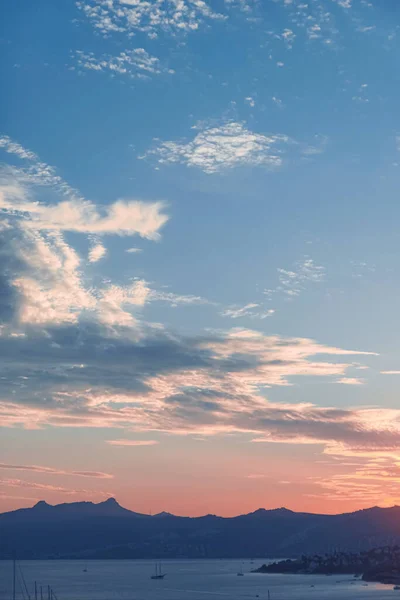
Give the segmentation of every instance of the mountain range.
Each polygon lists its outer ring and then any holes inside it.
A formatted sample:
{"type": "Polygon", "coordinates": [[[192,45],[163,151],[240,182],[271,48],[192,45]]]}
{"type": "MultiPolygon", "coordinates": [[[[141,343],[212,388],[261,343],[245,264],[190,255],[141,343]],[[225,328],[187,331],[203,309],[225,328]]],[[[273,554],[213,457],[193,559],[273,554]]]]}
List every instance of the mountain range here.
{"type": "Polygon", "coordinates": [[[182,517],[163,512],[153,516],[137,513],[124,508],[111,498],[101,503],[84,502],[66,503],[53,506],[41,501],[31,508],[26,508],[0,514],[0,559],[9,559],[15,555],[20,559],[77,558],[125,559],[130,558],[242,558],[293,557],[314,552],[322,553],[337,550],[368,550],[375,547],[400,543],[400,507],[384,508],[376,507],[346,514],[332,515],[300,513],[283,508],[270,510],[260,509],[252,513],[229,518],[210,515],[199,517],[182,517]]]}

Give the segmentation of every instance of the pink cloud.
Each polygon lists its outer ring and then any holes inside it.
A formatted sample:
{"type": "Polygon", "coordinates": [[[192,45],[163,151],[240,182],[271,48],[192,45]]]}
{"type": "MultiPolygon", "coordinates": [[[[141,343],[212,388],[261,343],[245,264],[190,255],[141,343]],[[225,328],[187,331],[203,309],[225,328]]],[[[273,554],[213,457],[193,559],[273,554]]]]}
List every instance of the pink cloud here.
{"type": "Polygon", "coordinates": [[[13,470],[26,471],[49,474],[64,475],[70,475],[82,477],[104,479],[112,479],[113,475],[107,473],[95,471],[81,471],[83,470],[75,471],[58,469],[39,465],[18,465],[12,464],[0,463],[0,469],[5,470],[13,470]]]}
{"type": "Polygon", "coordinates": [[[159,442],[155,440],[135,440],[123,439],[119,439],[117,440],[107,440],[106,443],[110,445],[117,446],[151,446],[159,444],[159,442]]]}

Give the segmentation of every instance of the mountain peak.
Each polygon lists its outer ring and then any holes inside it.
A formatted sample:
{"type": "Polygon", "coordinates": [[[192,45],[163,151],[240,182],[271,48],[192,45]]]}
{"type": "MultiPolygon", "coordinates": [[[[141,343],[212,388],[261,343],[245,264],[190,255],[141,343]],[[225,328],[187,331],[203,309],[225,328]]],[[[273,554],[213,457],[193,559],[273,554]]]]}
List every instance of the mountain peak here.
{"type": "Polygon", "coordinates": [[[160,518],[176,516],[171,513],[164,511],[161,512],[156,514],[155,513],[154,517],[160,518]]]}
{"type": "Polygon", "coordinates": [[[38,509],[52,507],[44,500],[39,500],[33,507],[34,509],[38,509]]]}
{"type": "Polygon", "coordinates": [[[120,507],[120,505],[114,497],[111,497],[109,498],[103,502],[101,504],[109,506],[116,506],[120,507]]]}
{"type": "Polygon", "coordinates": [[[258,516],[270,514],[280,515],[284,515],[295,514],[290,510],[284,507],[279,507],[281,508],[270,509],[260,508],[249,514],[250,515],[258,516]]]}

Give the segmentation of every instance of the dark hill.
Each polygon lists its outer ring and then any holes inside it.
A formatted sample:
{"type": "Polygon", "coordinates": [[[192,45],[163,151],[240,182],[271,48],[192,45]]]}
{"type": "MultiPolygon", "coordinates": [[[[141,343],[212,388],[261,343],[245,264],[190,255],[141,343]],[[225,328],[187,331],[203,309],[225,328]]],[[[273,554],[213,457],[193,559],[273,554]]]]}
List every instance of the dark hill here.
{"type": "Polygon", "coordinates": [[[272,510],[259,509],[252,513],[231,518],[224,518],[213,515],[195,518],[179,517],[164,512],[153,517],[133,512],[121,507],[113,498],[101,503],[81,502],[52,506],[43,501],[30,508],[0,514],[0,558],[10,558],[15,552],[20,559],[39,558],[196,558],[282,557],[286,558],[314,552],[331,552],[335,550],[368,550],[375,547],[400,543],[400,508],[375,508],[342,515],[323,515],[294,512],[284,508],[272,510]]]}

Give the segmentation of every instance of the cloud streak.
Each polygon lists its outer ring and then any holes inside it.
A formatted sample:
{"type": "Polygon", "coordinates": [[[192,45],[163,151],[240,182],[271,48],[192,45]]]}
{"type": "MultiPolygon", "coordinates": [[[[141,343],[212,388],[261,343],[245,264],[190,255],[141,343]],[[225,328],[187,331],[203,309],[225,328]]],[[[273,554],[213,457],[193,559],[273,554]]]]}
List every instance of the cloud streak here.
{"type": "MultiPolygon", "coordinates": [[[[61,493],[69,495],[83,494],[91,496],[93,495],[93,490],[78,488],[67,488],[62,486],[58,486],[16,479],[9,479],[0,479],[0,486],[3,486],[7,488],[23,488],[39,490],[42,492],[50,492],[61,493]]],[[[111,495],[106,492],[100,492],[96,490],[95,494],[104,497],[108,497],[111,495]]]]}
{"type": "Polygon", "coordinates": [[[343,377],[351,364],[336,359],[363,353],[325,346],[304,338],[287,339],[242,329],[210,334],[206,337],[186,338],[170,334],[161,329],[142,330],[137,338],[109,335],[95,327],[83,329],[72,325],[67,328],[47,328],[46,336],[39,332],[31,339],[23,337],[0,337],[0,352],[3,343],[7,345],[7,362],[0,368],[0,416],[5,426],[24,424],[28,427],[111,427],[132,432],[166,432],[181,435],[203,434],[212,435],[237,431],[257,436],[267,442],[314,443],[323,444],[343,443],[347,448],[385,449],[399,445],[398,416],[396,410],[390,417],[377,419],[376,411],[327,409],[310,404],[283,405],[268,401],[263,392],[270,387],[290,385],[292,377],[343,377]],[[24,364],[24,380],[18,380],[15,373],[21,373],[17,358],[26,356],[24,364]],[[322,356],[330,356],[331,360],[320,360],[322,356]],[[13,390],[18,390],[18,395],[9,393],[13,390]]]}
{"type": "Polygon", "coordinates": [[[119,439],[117,440],[107,440],[106,443],[113,446],[125,446],[123,447],[130,446],[134,447],[149,446],[158,445],[159,443],[158,441],[154,440],[135,440],[123,439],[119,439]]]}
{"type": "Polygon", "coordinates": [[[275,313],[275,309],[263,309],[260,304],[256,303],[249,303],[241,307],[235,306],[231,306],[221,312],[221,316],[226,317],[233,319],[245,318],[246,317],[253,319],[264,319],[270,317],[275,313]]]}
{"type": "Polygon", "coordinates": [[[65,470],[43,466],[37,465],[18,465],[14,464],[0,463],[0,469],[5,470],[10,470],[25,471],[39,473],[59,475],[67,475],[83,477],[89,478],[108,479],[112,479],[113,475],[107,473],[95,471],[75,471],[65,470]]]}

